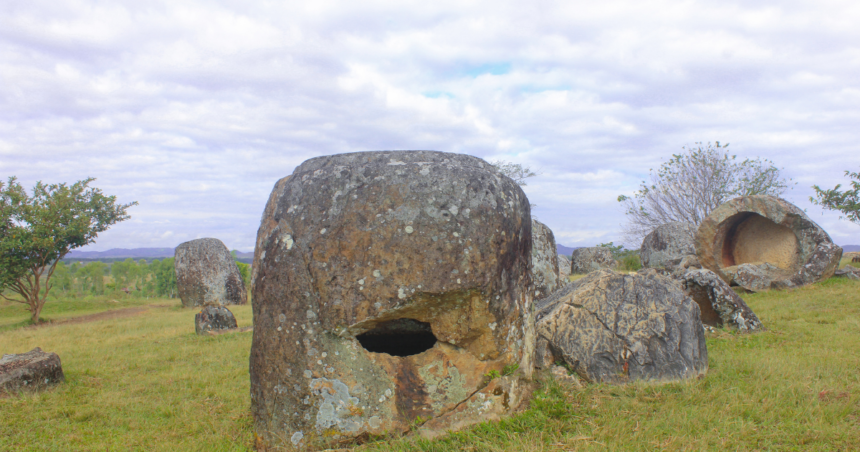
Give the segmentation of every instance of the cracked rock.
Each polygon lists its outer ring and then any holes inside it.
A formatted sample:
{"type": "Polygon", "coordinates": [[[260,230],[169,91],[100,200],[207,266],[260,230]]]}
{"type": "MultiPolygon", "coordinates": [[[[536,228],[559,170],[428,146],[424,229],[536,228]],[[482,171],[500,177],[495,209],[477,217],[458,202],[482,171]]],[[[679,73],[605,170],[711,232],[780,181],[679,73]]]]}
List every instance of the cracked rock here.
{"type": "Polygon", "coordinates": [[[600,270],[572,283],[538,304],[537,335],[547,341],[555,361],[563,360],[583,379],[590,382],[624,383],[633,380],[668,381],[700,377],[708,371],[707,353],[699,306],[685,294],[675,282],[653,270],[646,270],[629,276],[606,270],[600,270]]]}
{"type": "Polygon", "coordinates": [[[755,314],[738,294],[734,292],[729,285],[710,270],[701,269],[686,272],[679,280],[686,292],[700,307],[702,322],[707,325],[718,327],[727,327],[744,332],[751,332],[763,330],[761,322],[755,314]]]}
{"type": "Polygon", "coordinates": [[[545,225],[539,221],[532,219],[532,250],[531,254],[532,264],[532,277],[535,288],[534,296],[536,300],[544,298],[548,296],[560,286],[559,273],[559,262],[556,245],[552,231],[545,225]]]}
{"type": "Polygon", "coordinates": [[[264,212],[255,249],[253,296],[254,330],[250,358],[251,408],[259,448],[303,449],[327,446],[365,436],[407,431],[431,417],[419,430],[428,437],[511,413],[531,387],[526,382],[533,371],[534,329],[531,271],[532,227],[528,199],[518,185],[484,161],[468,155],[423,151],[377,151],[311,158],[275,185],[264,212]],[[499,375],[488,383],[486,375],[499,375]]]}
{"type": "Polygon", "coordinates": [[[559,254],[557,257],[559,270],[558,274],[559,286],[565,285],[569,283],[569,278],[570,274],[571,264],[570,260],[567,256],[559,254]]]}

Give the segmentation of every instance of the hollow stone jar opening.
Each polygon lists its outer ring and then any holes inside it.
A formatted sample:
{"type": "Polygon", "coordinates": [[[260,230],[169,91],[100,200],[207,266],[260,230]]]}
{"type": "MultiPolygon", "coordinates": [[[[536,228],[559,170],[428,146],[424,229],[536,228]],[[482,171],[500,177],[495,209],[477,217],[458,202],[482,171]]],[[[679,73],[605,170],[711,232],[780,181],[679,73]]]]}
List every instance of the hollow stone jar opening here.
{"type": "Polygon", "coordinates": [[[403,318],[380,323],[373,329],[355,337],[365,349],[374,353],[384,353],[394,356],[409,356],[421,353],[432,348],[437,341],[429,323],[407,318],[403,318]]]}
{"type": "Polygon", "coordinates": [[[753,264],[769,263],[786,270],[794,269],[798,264],[799,245],[796,235],[788,228],[778,224],[756,213],[744,212],[730,217],[727,221],[722,249],[722,267],[729,267],[746,263],[753,264]]]}

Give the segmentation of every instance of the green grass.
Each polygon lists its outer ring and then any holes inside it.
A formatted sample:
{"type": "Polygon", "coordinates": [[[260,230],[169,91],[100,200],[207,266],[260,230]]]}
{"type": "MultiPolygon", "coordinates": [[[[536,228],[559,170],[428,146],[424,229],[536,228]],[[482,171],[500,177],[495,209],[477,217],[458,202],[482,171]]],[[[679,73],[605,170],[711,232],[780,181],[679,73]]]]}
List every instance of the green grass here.
{"type": "MultiPolygon", "coordinates": [[[[787,291],[743,295],[768,330],[751,336],[722,331],[707,336],[710,370],[703,380],[661,385],[637,383],[626,386],[588,385],[580,389],[560,385],[544,374],[529,410],[501,422],[485,423],[431,442],[415,437],[392,438],[358,447],[368,451],[401,451],[724,450],[860,450],[860,282],[835,277],[820,284],[787,291]]],[[[0,450],[250,450],[253,435],[249,413],[248,355],[251,333],[198,338],[193,331],[194,310],[181,310],[176,300],[154,300],[168,308],[153,308],[136,316],[97,322],[0,331],[0,351],[19,353],[38,346],[61,355],[67,383],[40,395],[0,399],[0,450]]],[[[251,324],[250,306],[231,307],[242,327],[251,324]]],[[[0,324],[6,323],[10,312],[0,307],[0,324]]]]}
{"type": "MultiPolygon", "coordinates": [[[[134,298],[123,294],[119,296],[100,296],[57,300],[53,298],[48,299],[40,316],[40,321],[49,322],[126,307],[141,306],[157,303],[165,300],[156,298],[134,298]]],[[[0,299],[0,331],[7,330],[30,325],[30,312],[25,310],[26,304],[0,299]]]]}

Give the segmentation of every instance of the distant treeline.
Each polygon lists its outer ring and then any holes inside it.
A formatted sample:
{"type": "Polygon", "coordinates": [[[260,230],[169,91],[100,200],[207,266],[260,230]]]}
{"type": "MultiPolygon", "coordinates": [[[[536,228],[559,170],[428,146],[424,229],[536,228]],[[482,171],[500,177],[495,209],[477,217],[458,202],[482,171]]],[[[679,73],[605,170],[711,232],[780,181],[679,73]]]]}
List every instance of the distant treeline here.
{"type": "MultiPolygon", "coordinates": [[[[103,295],[111,295],[120,296],[124,294],[140,297],[162,297],[175,298],[177,294],[174,257],[162,259],[140,259],[136,261],[130,257],[122,260],[108,258],[96,260],[75,259],[69,264],[65,259],[58,263],[50,282],[52,286],[50,293],[51,298],[64,297],[72,298],[103,295]]],[[[236,264],[247,288],[250,287],[251,265],[237,261],[236,264]]]]}

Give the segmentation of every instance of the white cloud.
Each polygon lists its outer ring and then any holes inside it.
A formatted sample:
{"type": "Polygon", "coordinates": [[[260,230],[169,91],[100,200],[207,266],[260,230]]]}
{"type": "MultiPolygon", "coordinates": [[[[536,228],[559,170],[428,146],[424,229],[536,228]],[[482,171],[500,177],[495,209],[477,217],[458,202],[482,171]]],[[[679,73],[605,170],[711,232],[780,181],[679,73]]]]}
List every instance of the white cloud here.
{"type": "Polygon", "coordinates": [[[197,236],[216,236],[242,251],[252,248],[260,214],[274,182],[305,159],[319,155],[374,149],[434,149],[516,161],[545,169],[525,190],[538,206],[535,213],[568,246],[619,240],[623,215],[615,196],[630,192],[671,154],[696,141],[724,141],[742,157],[767,157],[799,184],[785,196],[806,210],[842,243],[860,243],[860,227],[810,205],[811,185],[833,186],[843,181],[842,171],[860,166],[856,125],[860,120],[860,28],[860,4],[839,1],[733,2],[653,0],[609,3],[448,1],[431,2],[253,2],[96,2],[89,0],[13,2],[0,6],[0,172],[25,181],[72,181],[94,175],[97,185],[123,202],[140,201],[131,211],[135,221],[121,224],[101,236],[94,248],[174,245],[197,236]]]}

